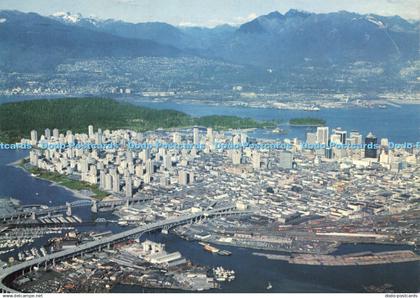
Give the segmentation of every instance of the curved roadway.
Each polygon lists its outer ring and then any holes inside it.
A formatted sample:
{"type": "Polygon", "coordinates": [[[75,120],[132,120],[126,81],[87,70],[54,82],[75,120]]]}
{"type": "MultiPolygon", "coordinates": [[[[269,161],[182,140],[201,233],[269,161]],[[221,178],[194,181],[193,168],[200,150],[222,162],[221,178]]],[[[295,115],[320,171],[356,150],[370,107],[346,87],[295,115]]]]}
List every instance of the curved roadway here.
{"type": "Polygon", "coordinates": [[[211,217],[221,215],[247,213],[252,211],[231,211],[235,208],[233,206],[226,207],[184,215],[145,225],[129,230],[122,232],[97,240],[82,244],[74,248],[69,249],[51,254],[31,260],[3,269],[0,274],[0,291],[8,293],[16,293],[19,292],[4,285],[4,280],[11,275],[29,268],[41,265],[57,259],[63,259],[82,254],[83,252],[95,250],[99,248],[105,247],[110,244],[119,242],[136,235],[155,230],[167,226],[173,226],[183,224],[195,219],[203,217],[211,217]]]}

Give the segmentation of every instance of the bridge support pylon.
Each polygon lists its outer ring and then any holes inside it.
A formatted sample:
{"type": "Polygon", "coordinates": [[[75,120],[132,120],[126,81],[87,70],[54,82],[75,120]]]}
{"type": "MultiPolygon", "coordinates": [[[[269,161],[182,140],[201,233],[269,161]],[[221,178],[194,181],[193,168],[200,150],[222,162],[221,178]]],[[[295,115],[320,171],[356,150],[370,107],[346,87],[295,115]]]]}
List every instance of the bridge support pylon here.
{"type": "Polygon", "coordinates": [[[96,200],[94,200],[92,201],[91,212],[94,213],[98,213],[98,209],[96,200]]]}
{"type": "Polygon", "coordinates": [[[72,211],[71,204],[67,202],[66,203],[67,208],[66,215],[70,217],[71,215],[72,217],[72,211]]]}

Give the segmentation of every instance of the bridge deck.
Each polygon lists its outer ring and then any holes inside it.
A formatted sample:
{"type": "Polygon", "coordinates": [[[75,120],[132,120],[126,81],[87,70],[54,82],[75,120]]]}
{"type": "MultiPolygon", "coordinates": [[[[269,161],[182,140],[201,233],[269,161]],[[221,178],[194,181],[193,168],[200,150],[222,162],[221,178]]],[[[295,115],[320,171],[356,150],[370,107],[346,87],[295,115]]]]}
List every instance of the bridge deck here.
{"type": "MultiPolygon", "coordinates": [[[[53,213],[56,212],[65,211],[68,206],[66,205],[62,205],[60,206],[52,206],[48,208],[44,209],[31,210],[18,212],[10,214],[0,217],[0,222],[3,221],[9,220],[13,218],[24,217],[30,217],[34,211],[37,216],[49,214],[49,212],[53,213]]],[[[97,202],[97,208],[99,208],[114,206],[120,206],[126,204],[127,200],[115,200],[113,201],[103,201],[97,202]]],[[[85,207],[89,207],[93,205],[93,201],[89,200],[80,200],[73,202],[69,203],[70,207],[75,208],[85,207]]],[[[152,200],[149,198],[143,198],[139,199],[130,199],[130,203],[142,202],[152,200]]]]}

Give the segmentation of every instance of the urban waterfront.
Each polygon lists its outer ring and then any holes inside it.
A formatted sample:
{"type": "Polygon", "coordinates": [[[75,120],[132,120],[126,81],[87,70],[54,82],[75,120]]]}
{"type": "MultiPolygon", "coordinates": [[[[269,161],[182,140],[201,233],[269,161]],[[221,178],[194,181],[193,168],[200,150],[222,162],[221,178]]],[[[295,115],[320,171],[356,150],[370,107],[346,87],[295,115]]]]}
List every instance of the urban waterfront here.
{"type": "MultiPolygon", "coordinates": [[[[396,292],[419,292],[420,262],[364,266],[340,267],[325,267],[298,265],[293,265],[252,255],[253,250],[227,246],[233,256],[226,257],[214,255],[205,252],[197,242],[187,241],[171,234],[166,236],[159,233],[151,233],[142,237],[164,243],[169,251],[179,251],[194,263],[212,266],[220,266],[232,268],[237,272],[237,277],[233,282],[223,285],[221,289],[211,291],[234,292],[266,292],[267,281],[273,284],[272,292],[365,292],[364,286],[390,284],[396,292]]],[[[57,205],[79,199],[70,192],[58,186],[52,186],[50,182],[45,181],[32,177],[21,169],[7,165],[25,156],[26,152],[4,151],[0,153],[0,171],[2,175],[0,182],[0,196],[11,196],[20,200],[24,204],[36,204],[57,205]]],[[[353,245],[348,244],[341,247],[336,253],[344,253],[371,250],[377,251],[403,249],[407,246],[374,245],[364,244],[353,245]]],[[[171,292],[163,289],[145,289],[136,286],[118,285],[111,292],[171,292]]],[[[116,225],[99,226],[94,227],[99,232],[109,230],[119,232],[122,228],[116,225]]],[[[85,210],[79,210],[78,215],[88,221],[91,215],[89,208],[85,210]]],[[[89,230],[89,227],[79,227],[80,231],[89,230]]],[[[36,244],[46,240],[41,238],[36,244]]],[[[102,215],[113,218],[111,214],[102,215]]]]}
{"type": "MultiPolygon", "coordinates": [[[[157,109],[171,109],[186,113],[194,117],[214,115],[222,115],[246,117],[261,121],[267,121],[274,120],[280,122],[279,127],[283,128],[287,131],[287,135],[281,135],[270,130],[257,129],[251,136],[262,138],[275,139],[292,138],[297,137],[304,140],[309,127],[292,127],[286,124],[291,118],[312,117],[323,119],[330,128],[340,127],[349,131],[356,130],[365,135],[371,132],[375,133],[379,138],[383,137],[395,142],[416,142],[420,140],[420,127],[419,122],[420,108],[420,104],[410,104],[388,105],[384,108],[372,107],[325,108],[318,111],[290,110],[284,109],[242,107],[238,106],[226,106],[222,104],[215,105],[195,103],[183,103],[179,101],[153,101],[142,99],[138,97],[125,97],[116,99],[122,101],[145,107],[157,109]]],[[[35,99],[32,97],[6,97],[0,99],[0,103],[16,102],[35,99]]],[[[56,97],[46,96],[38,99],[46,98],[55,99],[56,97]]]]}
{"type": "MultiPolygon", "coordinates": [[[[172,234],[167,236],[157,233],[152,233],[142,237],[166,244],[166,248],[170,251],[179,251],[194,263],[212,266],[221,266],[234,269],[238,277],[231,283],[223,284],[221,289],[211,291],[234,292],[266,292],[267,282],[273,284],[272,292],[365,292],[368,286],[380,286],[384,284],[391,284],[394,292],[418,292],[418,278],[420,271],[419,262],[381,265],[341,267],[324,267],[288,264],[282,261],[270,260],[252,254],[253,250],[228,246],[227,249],[232,252],[232,256],[228,257],[217,256],[205,252],[200,245],[194,242],[184,240],[172,234]]],[[[28,155],[25,151],[14,151],[2,150],[0,154],[0,170],[2,174],[0,181],[0,197],[11,197],[19,199],[22,204],[62,205],[68,202],[79,200],[73,193],[51,183],[31,176],[26,172],[9,164],[28,155]]],[[[394,137],[389,136],[382,126],[378,125],[377,120],[373,120],[371,124],[375,126],[370,129],[384,137],[388,135],[390,139],[399,142],[409,141],[416,142],[419,137],[418,131],[412,121],[398,121],[399,126],[393,127],[391,133],[394,137]]],[[[354,111],[348,110],[333,111],[329,114],[319,114],[319,116],[325,118],[328,124],[335,123],[345,129],[358,129],[363,120],[354,119],[354,111]],[[353,121],[346,122],[346,117],[353,117],[353,121]],[[342,119],[336,115],[341,112],[342,119]]],[[[398,119],[407,119],[407,117],[416,117],[418,106],[403,108],[370,110],[363,117],[368,115],[374,119],[389,117],[391,114],[398,119]]],[[[397,250],[411,248],[406,246],[399,246],[360,244],[356,245],[346,244],[339,247],[335,253],[343,253],[365,251],[397,250]]],[[[230,109],[220,108],[221,113],[246,116],[266,120],[271,119],[276,111],[269,110],[234,108],[230,109]]],[[[257,131],[254,137],[281,138],[302,137],[307,131],[303,128],[292,128],[287,136],[271,134],[263,131],[257,131]]],[[[175,108],[195,115],[215,114],[219,111],[208,111],[210,107],[200,106],[201,110],[194,106],[195,111],[188,110],[181,106],[169,106],[162,104],[147,105],[154,108],[175,108]]],[[[141,292],[168,291],[160,289],[146,289],[136,286],[118,285],[113,288],[112,292],[141,292]]],[[[97,224],[94,229],[99,232],[110,230],[115,233],[124,230],[119,225],[108,224],[103,226],[97,224]]],[[[75,211],[84,221],[93,221],[97,218],[91,214],[89,208],[75,211]]],[[[282,119],[287,117],[306,116],[306,112],[291,112],[285,115],[279,112],[282,119]]],[[[114,220],[115,216],[109,213],[101,213],[101,217],[114,220]]],[[[80,232],[91,227],[79,227],[80,232]]],[[[42,238],[34,243],[41,243],[46,240],[42,238]]]]}
{"type": "MultiPolygon", "coordinates": [[[[264,258],[252,255],[253,250],[228,246],[226,248],[233,253],[231,257],[224,257],[210,254],[204,251],[198,243],[184,240],[172,235],[167,236],[159,234],[151,234],[147,238],[166,244],[167,249],[180,252],[194,262],[211,266],[221,266],[234,269],[237,273],[237,278],[231,283],[223,284],[221,289],[210,291],[232,292],[278,292],[282,293],[305,292],[366,292],[365,287],[372,285],[382,285],[388,283],[393,285],[393,289],[397,292],[415,292],[419,290],[418,281],[420,270],[420,263],[391,264],[367,266],[337,267],[324,267],[301,265],[292,265],[282,261],[268,260],[264,258]],[[268,281],[273,287],[270,291],[266,289],[268,281]]],[[[348,244],[341,246],[337,253],[357,252],[369,250],[373,251],[394,250],[408,248],[404,246],[357,244],[359,245],[348,244]]],[[[161,290],[151,289],[145,289],[138,287],[117,285],[113,292],[161,292],[161,290]]]]}

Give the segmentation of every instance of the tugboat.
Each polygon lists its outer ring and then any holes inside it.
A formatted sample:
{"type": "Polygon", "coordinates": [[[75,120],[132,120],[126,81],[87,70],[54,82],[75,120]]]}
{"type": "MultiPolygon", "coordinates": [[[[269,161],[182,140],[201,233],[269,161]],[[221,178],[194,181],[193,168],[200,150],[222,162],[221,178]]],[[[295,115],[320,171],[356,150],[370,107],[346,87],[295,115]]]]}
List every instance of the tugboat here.
{"type": "Polygon", "coordinates": [[[270,282],[268,282],[268,284],[266,288],[268,290],[269,290],[273,287],[272,286],[270,282]]]}

